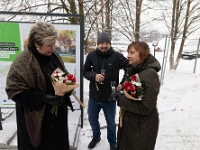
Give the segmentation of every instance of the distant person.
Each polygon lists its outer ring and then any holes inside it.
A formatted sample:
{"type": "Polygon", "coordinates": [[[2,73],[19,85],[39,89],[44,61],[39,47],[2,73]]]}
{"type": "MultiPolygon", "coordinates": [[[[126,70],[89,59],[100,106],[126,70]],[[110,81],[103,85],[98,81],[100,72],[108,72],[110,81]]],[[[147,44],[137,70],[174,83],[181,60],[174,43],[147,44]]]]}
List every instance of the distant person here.
{"type": "Polygon", "coordinates": [[[128,63],[127,58],[120,53],[115,51],[111,46],[111,37],[107,32],[103,32],[98,35],[97,46],[96,50],[88,54],[86,61],[84,65],[84,74],[83,72],[85,78],[90,81],[89,87],[89,91],[88,114],[88,119],[92,129],[93,133],[93,140],[89,143],[88,148],[90,149],[94,148],[101,139],[100,125],[98,119],[100,110],[103,109],[107,124],[107,138],[110,146],[110,150],[116,150],[116,125],[115,121],[116,109],[116,102],[109,99],[112,92],[111,87],[111,81],[115,81],[116,83],[115,87],[118,91],[123,85],[119,85],[119,70],[127,67],[128,63]]]}
{"type": "Polygon", "coordinates": [[[55,45],[57,38],[57,31],[53,25],[49,23],[45,22],[36,22],[31,28],[28,39],[28,49],[23,51],[13,62],[11,66],[7,77],[6,84],[6,91],[9,99],[12,99],[16,104],[17,135],[18,145],[18,150],[69,150],[68,125],[68,105],[73,109],[70,98],[69,99],[70,94],[68,93],[62,96],[56,96],[49,76],[53,73],[55,69],[59,68],[64,71],[66,70],[62,61],[59,55],[54,51],[55,45]],[[57,116],[51,112],[52,106],[58,106],[58,112],[57,116]]]}
{"type": "Polygon", "coordinates": [[[160,86],[159,77],[157,72],[161,69],[160,63],[156,60],[154,56],[150,54],[150,50],[148,44],[144,42],[132,42],[128,47],[127,51],[128,53],[127,57],[130,65],[124,74],[129,77],[133,75],[138,74],[141,82],[143,82],[147,86],[144,90],[142,100],[135,101],[128,98],[124,95],[119,98],[118,104],[124,111],[122,122],[122,127],[118,126],[117,142],[118,140],[117,147],[118,150],[154,150],[155,145],[158,132],[159,124],[159,120],[157,106],[157,99],[159,92],[160,86]]]}

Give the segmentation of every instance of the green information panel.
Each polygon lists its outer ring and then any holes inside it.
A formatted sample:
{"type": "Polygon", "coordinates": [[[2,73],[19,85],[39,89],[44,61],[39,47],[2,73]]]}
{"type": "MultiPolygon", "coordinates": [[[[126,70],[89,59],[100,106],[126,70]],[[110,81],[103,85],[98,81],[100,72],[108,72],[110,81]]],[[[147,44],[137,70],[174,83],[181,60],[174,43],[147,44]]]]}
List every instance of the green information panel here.
{"type": "Polygon", "coordinates": [[[8,61],[12,62],[16,57],[16,56],[20,54],[22,50],[21,49],[20,36],[19,23],[0,23],[0,61],[8,61]]]}

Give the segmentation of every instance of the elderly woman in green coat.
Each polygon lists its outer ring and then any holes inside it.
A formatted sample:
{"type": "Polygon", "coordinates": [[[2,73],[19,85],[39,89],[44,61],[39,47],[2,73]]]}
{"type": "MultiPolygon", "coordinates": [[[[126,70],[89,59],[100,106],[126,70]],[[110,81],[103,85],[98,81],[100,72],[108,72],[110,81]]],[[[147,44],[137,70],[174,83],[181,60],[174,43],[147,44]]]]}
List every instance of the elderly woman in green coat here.
{"type": "Polygon", "coordinates": [[[125,95],[121,96],[118,101],[118,105],[122,108],[123,112],[122,117],[122,126],[119,125],[117,137],[118,140],[117,145],[118,145],[117,150],[154,150],[155,145],[158,132],[159,122],[158,112],[157,107],[157,98],[159,93],[160,85],[158,73],[157,72],[161,69],[160,64],[155,57],[150,54],[150,50],[148,44],[144,42],[132,42],[128,47],[127,51],[128,53],[129,67],[125,73],[126,75],[131,76],[137,74],[141,82],[143,82],[146,86],[143,92],[141,100],[133,100],[125,95]]]}

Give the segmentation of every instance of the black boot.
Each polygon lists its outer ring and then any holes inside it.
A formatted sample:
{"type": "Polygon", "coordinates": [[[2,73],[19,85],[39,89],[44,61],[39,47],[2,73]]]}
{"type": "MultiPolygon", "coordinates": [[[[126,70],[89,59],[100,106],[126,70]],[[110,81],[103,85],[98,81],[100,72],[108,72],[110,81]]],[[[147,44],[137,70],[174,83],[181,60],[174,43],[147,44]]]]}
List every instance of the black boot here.
{"type": "Polygon", "coordinates": [[[95,147],[97,143],[102,139],[100,138],[98,139],[91,139],[93,140],[89,143],[88,148],[91,149],[95,147]]]}

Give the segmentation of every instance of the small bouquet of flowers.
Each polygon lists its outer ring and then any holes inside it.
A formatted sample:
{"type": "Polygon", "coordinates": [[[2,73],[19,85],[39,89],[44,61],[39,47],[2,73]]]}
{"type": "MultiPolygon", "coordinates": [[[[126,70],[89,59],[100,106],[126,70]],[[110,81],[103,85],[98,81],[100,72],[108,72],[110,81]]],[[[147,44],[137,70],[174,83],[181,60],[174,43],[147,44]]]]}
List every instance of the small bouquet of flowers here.
{"type": "MultiPolygon", "coordinates": [[[[137,74],[135,74],[130,77],[127,74],[126,79],[127,80],[123,83],[124,89],[124,94],[128,99],[137,101],[141,101],[143,96],[144,91],[147,86],[144,82],[140,81],[139,75],[137,74]]],[[[123,108],[120,108],[120,127],[122,127],[122,121],[124,112],[123,108]]]]}
{"type": "MultiPolygon", "coordinates": [[[[58,68],[51,74],[50,79],[54,88],[55,94],[55,95],[59,96],[63,96],[64,94],[69,92],[73,90],[78,87],[79,87],[79,84],[76,84],[76,79],[74,75],[69,73],[68,71],[64,72],[59,68],[58,68]]],[[[57,116],[58,112],[58,106],[53,106],[51,110],[51,112],[56,114],[57,116]]],[[[85,106],[84,105],[78,98],[74,93],[73,91],[72,94],[79,103],[84,109],[85,106]]]]}
{"type": "Polygon", "coordinates": [[[136,75],[132,75],[129,79],[127,76],[127,82],[126,80],[123,84],[124,88],[124,93],[126,97],[132,100],[142,100],[143,95],[144,91],[145,87],[146,89],[146,84],[143,82],[141,82],[138,74],[134,74],[136,75]]]}

